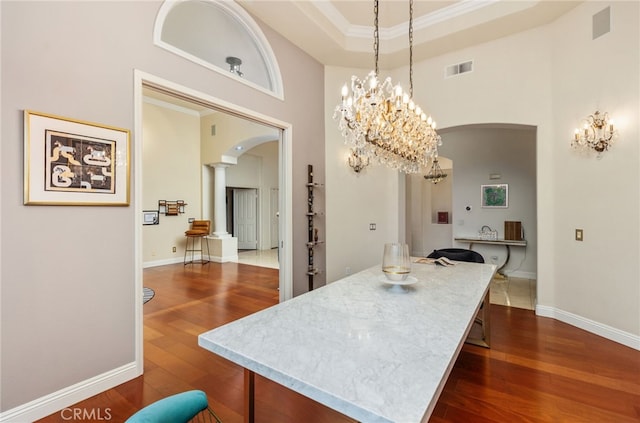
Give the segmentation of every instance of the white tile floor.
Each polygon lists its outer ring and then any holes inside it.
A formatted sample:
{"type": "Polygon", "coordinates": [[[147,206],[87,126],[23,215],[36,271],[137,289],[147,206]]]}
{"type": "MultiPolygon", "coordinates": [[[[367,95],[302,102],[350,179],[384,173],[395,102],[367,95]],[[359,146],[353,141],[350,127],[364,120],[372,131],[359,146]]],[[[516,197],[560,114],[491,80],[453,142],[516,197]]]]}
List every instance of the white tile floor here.
{"type": "MultiPolygon", "coordinates": [[[[511,277],[504,278],[496,277],[492,282],[490,288],[490,300],[492,304],[504,305],[514,307],[532,310],[535,308],[536,300],[536,281],[531,279],[526,279],[511,277]]],[[[278,249],[271,249],[269,250],[242,250],[238,252],[238,263],[253,265],[278,269],[278,249]]]]}
{"type": "Polygon", "coordinates": [[[493,304],[503,305],[531,310],[535,310],[536,300],[536,280],[511,277],[504,278],[497,277],[492,280],[490,287],[490,302],[493,304]]]}
{"type": "Polygon", "coordinates": [[[238,251],[238,258],[237,262],[239,263],[265,267],[277,269],[279,268],[278,257],[278,249],[274,249],[267,250],[242,250],[238,251]]]}

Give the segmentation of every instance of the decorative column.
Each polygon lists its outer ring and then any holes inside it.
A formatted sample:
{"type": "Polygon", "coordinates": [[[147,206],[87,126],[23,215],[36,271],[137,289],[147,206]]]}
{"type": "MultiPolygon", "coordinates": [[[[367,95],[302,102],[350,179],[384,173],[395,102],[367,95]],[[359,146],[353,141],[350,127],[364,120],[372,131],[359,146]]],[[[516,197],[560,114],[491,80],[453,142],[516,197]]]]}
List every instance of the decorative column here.
{"type": "Polygon", "coordinates": [[[211,165],[214,169],[214,229],[211,239],[212,243],[212,250],[213,254],[210,259],[213,261],[222,263],[237,260],[237,238],[233,237],[228,233],[226,225],[227,224],[226,207],[226,168],[231,165],[224,163],[216,163],[211,165]]]}
{"type": "Polygon", "coordinates": [[[216,238],[225,238],[230,237],[226,227],[227,220],[226,211],[226,168],[230,165],[222,163],[217,163],[213,165],[214,169],[214,227],[213,236],[216,238]]]}

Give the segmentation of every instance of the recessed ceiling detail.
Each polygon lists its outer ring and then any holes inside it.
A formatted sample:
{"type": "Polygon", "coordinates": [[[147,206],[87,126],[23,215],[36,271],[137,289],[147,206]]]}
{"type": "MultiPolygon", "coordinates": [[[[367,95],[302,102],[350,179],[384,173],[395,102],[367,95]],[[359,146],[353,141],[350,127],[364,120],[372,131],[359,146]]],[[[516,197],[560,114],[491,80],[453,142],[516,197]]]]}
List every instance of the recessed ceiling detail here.
{"type": "MultiPolygon", "coordinates": [[[[493,40],[547,24],[578,5],[581,1],[527,0],[426,0],[415,1],[414,14],[414,58],[419,61],[493,40]]],[[[371,67],[373,2],[366,0],[236,0],[242,7],[323,64],[333,66],[366,68],[371,67]]],[[[380,1],[380,68],[393,69],[404,65],[407,59],[408,0],[380,1]]]]}

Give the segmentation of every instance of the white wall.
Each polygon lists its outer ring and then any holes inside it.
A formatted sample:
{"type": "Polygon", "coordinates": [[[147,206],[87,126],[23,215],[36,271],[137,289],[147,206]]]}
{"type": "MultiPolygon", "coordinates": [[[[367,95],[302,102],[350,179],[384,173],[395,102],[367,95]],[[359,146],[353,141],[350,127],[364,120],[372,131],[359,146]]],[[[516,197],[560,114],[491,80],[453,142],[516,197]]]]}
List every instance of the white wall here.
{"type": "MultiPolygon", "coordinates": [[[[471,126],[442,132],[443,144],[440,153],[452,160],[454,170],[452,188],[453,193],[451,218],[453,237],[476,238],[480,229],[486,225],[498,232],[498,238],[504,238],[504,221],[520,221],[525,231],[526,248],[510,247],[511,255],[509,261],[502,270],[506,275],[535,279],[537,263],[536,173],[536,135],[535,128],[503,128],[471,126]],[[492,209],[481,207],[481,187],[485,184],[508,184],[508,207],[492,209]],[[501,179],[489,180],[489,174],[499,174],[501,179]],[[470,211],[465,210],[467,206],[471,207],[470,211]]],[[[506,260],[506,247],[474,244],[473,249],[482,254],[486,262],[502,265],[506,260]]],[[[452,240],[451,247],[468,248],[469,243],[459,243],[452,240]]]]}
{"type": "Polygon", "coordinates": [[[185,241],[184,233],[189,227],[188,218],[201,219],[200,118],[197,113],[186,113],[151,104],[145,102],[143,110],[143,123],[144,129],[143,152],[145,165],[143,171],[143,210],[158,210],[158,200],[185,200],[185,213],[174,216],[167,216],[161,213],[159,217],[159,225],[143,225],[143,262],[147,265],[152,264],[156,265],[174,262],[184,257],[185,241]],[[176,252],[171,251],[175,245],[176,252]]]}
{"type": "Polygon", "coordinates": [[[325,117],[327,132],[325,148],[326,162],[326,194],[327,254],[327,280],[331,282],[344,277],[347,272],[354,273],[381,262],[384,243],[403,241],[404,233],[400,234],[399,228],[401,201],[399,191],[400,173],[381,166],[370,166],[357,175],[347,164],[348,150],[333,118],[333,111],[339,100],[341,86],[355,74],[363,78],[369,72],[361,69],[327,68],[325,72],[325,90],[326,94],[325,117]],[[369,230],[369,223],[376,223],[376,231],[369,230]]]}
{"type": "MultiPolygon", "coordinates": [[[[270,189],[278,189],[278,141],[272,141],[253,148],[240,156],[237,165],[227,168],[226,182],[228,187],[241,188],[256,188],[258,192],[258,214],[259,218],[258,231],[258,249],[269,249],[272,242],[270,228],[271,217],[270,204],[270,189]]],[[[231,233],[232,228],[226,228],[231,233]]]]}
{"type": "MultiPolygon", "coordinates": [[[[1,315],[0,412],[20,415],[22,421],[37,418],[136,376],[141,369],[136,367],[135,334],[136,322],[135,257],[135,197],[129,207],[24,206],[22,201],[23,109],[30,109],[123,128],[134,128],[134,69],[139,70],[221,100],[292,125],[292,180],[306,180],[306,163],[315,164],[317,180],[324,181],[323,66],[267,27],[262,28],[278,60],[284,83],[284,101],[237,82],[154,46],[152,34],[161,1],[99,2],[2,2],[1,7],[2,148],[0,172],[1,196],[1,315]]],[[[294,296],[305,291],[306,188],[302,183],[290,192],[293,206],[293,244],[284,246],[293,251],[294,296]]],[[[131,193],[139,185],[132,168],[131,193]]],[[[132,146],[142,141],[138,134],[132,133],[132,146]]]]}
{"type": "MultiPolygon", "coordinates": [[[[640,349],[639,218],[639,154],[638,150],[639,80],[639,2],[585,2],[569,12],[566,16],[550,25],[414,64],[414,90],[416,101],[433,115],[441,128],[484,123],[520,124],[536,127],[536,157],[538,246],[537,250],[538,312],[556,317],[640,349]],[[585,116],[600,108],[618,118],[621,136],[616,146],[599,161],[578,156],[569,147],[573,129],[585,116]],[[591,42],[591,16],[608,5],[612,6],[612,32],[591,42]],[[474,71],[456,78],[443,79],[444,67],[470,59],[474,59],[474,71]],[[585,242],[574,241],[574,228],[585,229],[585,242]],[[603,265],[603,255],[611,251],[611,263],[603,265]]],[[[361,198],[384,198],[388,200],[378,211],[381,219],[394,219],[398,214],[395,188],[386,189],[374,172],[337,182],[348,175],[342,164],[340,137],[330,116],[340,88],[351,72],[345,69],[331,68],[326,70],[327,171],[334,174],[327,180],[331,195],[329,213],[338,227],[330,227],[327,232],[342,240],[341,233],[356,234],[351,216],[368,212],[363,208],[347,209],[348,200],[356,195],[361,198]]],[[[327,269],[329,275],[341,275],[347,257],[364,263],[374,263],[380,260],[375,248],[353,248],[355,242],[333,243],[327,269]]],[[[395,74],[404,75],[407,69],[396,69],[395,74]]],[[[367,239],[360,232],[360,243],[367,239]]]]}
{"type": "Polygon", "coordinates": [[[550,82],[553,89],[554,131],[557,136],[551,153],[543,163],[558,169],[553,191],[554,219],[549,223],[557,253],[550,261],[556,283],[544,285],[539,292],[540,303],[557,310],[586,318],[636,336],[635,345],[640,349],[640,272],[637,261],[640,256],[639,158],[640,26],[640,2],[586,2],[558,21],[552,28],[554,42],[552,46],[554,72],[550,82]],[[568,136],[581,120],[597,110],[608,112],[617,122],[619,137],[614,147],[599,160],[577,154],[568,148],[568,136]],[[591,24],[592,15],[611,5],[611,32],[592,41],[591,24]],[[584,229],[584,242],[573,240],[576,227],[584,229]]]}

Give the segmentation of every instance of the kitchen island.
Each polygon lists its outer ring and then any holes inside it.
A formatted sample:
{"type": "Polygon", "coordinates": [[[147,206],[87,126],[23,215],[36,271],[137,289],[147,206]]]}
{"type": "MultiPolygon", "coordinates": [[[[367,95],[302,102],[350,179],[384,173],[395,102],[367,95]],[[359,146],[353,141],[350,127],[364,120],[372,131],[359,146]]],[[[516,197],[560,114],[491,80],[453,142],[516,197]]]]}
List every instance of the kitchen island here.
{"type": "Polygon", "coordinates": [[[393,285],[387,282],[378,265],[200,335],[198,345],[245,368],[245,422],[253,422],[253,382],[255,373],[278,383],[361,422],[387,422],[410,423],[426,422],[430,416],[480,307],[488,296],[489,284],[496,270],[496,265],[456,262],[454,266],[443,267],[432,264],[413,263],[410,279],[406,285],[393,285]]]}

